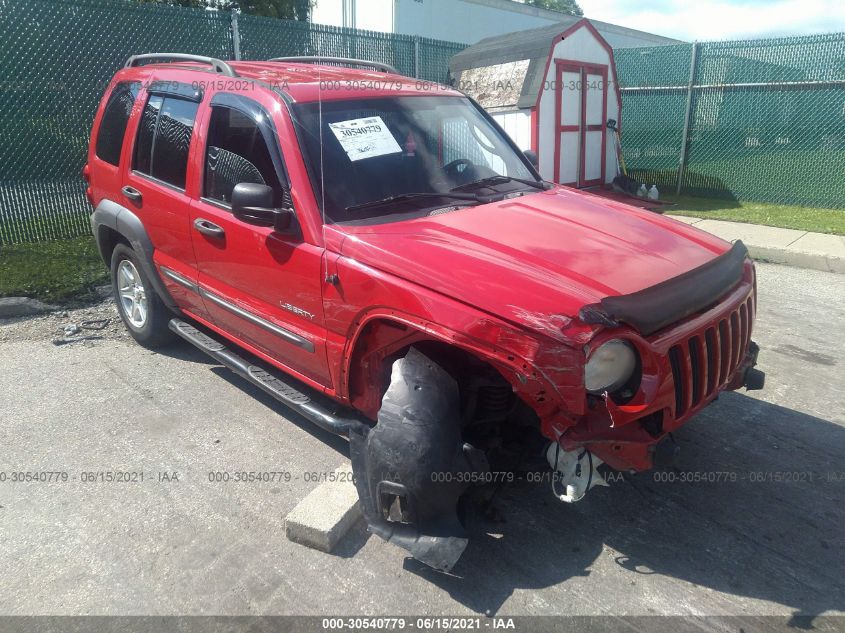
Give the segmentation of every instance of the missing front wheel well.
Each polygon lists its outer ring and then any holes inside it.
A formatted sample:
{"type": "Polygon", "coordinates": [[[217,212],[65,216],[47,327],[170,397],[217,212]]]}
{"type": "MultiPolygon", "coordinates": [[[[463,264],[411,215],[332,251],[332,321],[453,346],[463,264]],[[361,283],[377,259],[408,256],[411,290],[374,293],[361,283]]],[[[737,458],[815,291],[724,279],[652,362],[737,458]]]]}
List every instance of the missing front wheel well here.
{"type": "Polygon", "coordinates": [[[414,346],[445,369],[458,383],[461,411],[462,441],[485,453],[492,470],[499,472],[521,471],[541,458],[544,445],[547,441],[540,432],[540,420],[535,411],[516,394],[512,386],[498,370],[490,364],[460,349],[435,341],[421,341],[414,346]]]}

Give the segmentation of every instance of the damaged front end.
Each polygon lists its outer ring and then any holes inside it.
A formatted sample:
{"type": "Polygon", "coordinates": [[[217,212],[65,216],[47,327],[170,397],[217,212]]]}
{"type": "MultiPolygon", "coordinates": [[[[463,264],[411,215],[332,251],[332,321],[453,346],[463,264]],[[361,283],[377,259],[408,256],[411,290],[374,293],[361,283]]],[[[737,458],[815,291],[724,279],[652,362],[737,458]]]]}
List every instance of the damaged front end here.
{"type": "Polygon", "coordinates": [[[601,303],[582,309],[581,321],[604,326],[585,349],[588,370],[594,358],[611,344],[624,344],[636,358],[636,369],[628,383],[591,389],[587,370],[587,410],[568,428],[559,430],[559,442],[565,451],[590,451],[615,470],[641,472],[668,461],[677,450],[669,435],[724,392],[744,387],[750,390],[763,388],[765,375],[755,367],[760,349],[751,339],[757,309],[755,272],[744,245],[737,241],[730,250],[708,263],[685,274],[630,295],[604,298],[601,303]],[[616,325],[611,327],[604,322],[609,319],[616,325]]]}
{"type": "Polygon", "coordinates": [[[469,540],[458,513],[460,500],[471,484],[473,473],[483,473],[489,470],[484,454],[462,441],[458,384],[444,369],[415,348],[411,348],[407,355],[393,364],[390,386],[385,394],[376,427],[357,427],[350,435],[351,458],[363,514],[372,532],[388,541],[405,549],[416,559],[438,570],[449,571],[459,559],[469,540]]]}
{"type": "MultiPolygon", "coordinates": [[[[413,341],[406,355],[392,363],[390,383],[383,397],[375,426],[357,425],[350,429],[351,458],[363,514],[372,532],[408,551],[414,558],[440,571],[451,571],[468,544],[466,521],[471,489],[490,482],[490,474],[522,472],[531,455],[549,463],[554,496],[564,503],[578,502],[593,487],[607,485],[610,472],[641,472],[673,463],[678,449],[671,434],[724,391],[741,388],[760,389],[765,375],[755,368],[759,349],[751,338],[757,308],[755,273],[744,246],[740,244],[699,269],[631,295],[610,298],[582,310],[579,322],[561,325],[560,337],[547,343],[538,339],[523,361],[515,351],[485,365],[461,365],[423,341],[413,341]],[[571,342],[563,347],[561,336],[571,342]]],[[[512,350],[517,336],[497,338],[497,350],[512,350]]]]}

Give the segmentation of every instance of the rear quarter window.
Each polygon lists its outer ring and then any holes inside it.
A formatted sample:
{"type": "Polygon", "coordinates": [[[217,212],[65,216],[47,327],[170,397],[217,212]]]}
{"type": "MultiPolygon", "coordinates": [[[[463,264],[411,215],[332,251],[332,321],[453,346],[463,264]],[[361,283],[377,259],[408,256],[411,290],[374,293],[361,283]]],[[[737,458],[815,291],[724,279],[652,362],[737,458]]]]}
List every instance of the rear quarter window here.
{"type": "Polygon", "coordinates": [[[98,158],[112,165],[118,166],[128,121],[133,107],[141,86],[140,82],[122,82],[115,86],[107,101],[97,134],[95,153],[98,158]]]}

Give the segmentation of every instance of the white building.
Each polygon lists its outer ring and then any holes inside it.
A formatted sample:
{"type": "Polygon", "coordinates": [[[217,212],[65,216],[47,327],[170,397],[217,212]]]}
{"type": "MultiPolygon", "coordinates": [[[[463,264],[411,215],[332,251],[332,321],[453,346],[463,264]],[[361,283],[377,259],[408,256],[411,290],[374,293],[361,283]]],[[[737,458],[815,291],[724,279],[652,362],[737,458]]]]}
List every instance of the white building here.
{"type": "MultiPolygon", "coordinates": [[[[556,24],[562,25],[562,30],[577,23],[580,18],[523,4],[512,0],[316,0],[312,13],[312,22],[322,24],[418,36],[436,39],[472,44],[489,37],[556,24]]],[[[679,43],[676,40],[603,22],[590,21],[613,48],[643,47],[679,43]]]]}

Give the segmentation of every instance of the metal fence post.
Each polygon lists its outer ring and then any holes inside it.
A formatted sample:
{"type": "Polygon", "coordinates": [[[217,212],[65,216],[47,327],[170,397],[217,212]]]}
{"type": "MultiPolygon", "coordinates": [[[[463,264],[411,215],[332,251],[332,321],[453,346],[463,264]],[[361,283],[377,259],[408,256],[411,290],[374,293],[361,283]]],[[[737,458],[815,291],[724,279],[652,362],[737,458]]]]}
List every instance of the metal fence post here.
{"type": "Polygon", "coordinates": [[[688,143],[691,120],[692,103],[696,72],[696,66],[699,46],[699,42],[694,42],[692,46],[690,70],[687,91],[687,99],[679,161],[678,175],[677,180],[676,195],[680,195],[686,164],[688,143]]]}
{"type": "Polygon", "coordinates": [[[239,61],[241,59],[240,44],[240,38],[238,20],[238,10],[234,8],[231,12],[231,27],[232,37],[233,57],[235,61],[239,61]]]}
{"type": "Polygon", "coordinates": [[[414,36],[414,77],[418,79],[420,78],[420,36],[414,36]]]}

